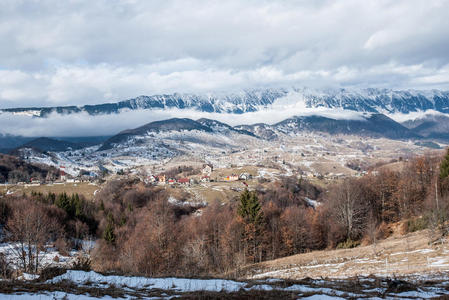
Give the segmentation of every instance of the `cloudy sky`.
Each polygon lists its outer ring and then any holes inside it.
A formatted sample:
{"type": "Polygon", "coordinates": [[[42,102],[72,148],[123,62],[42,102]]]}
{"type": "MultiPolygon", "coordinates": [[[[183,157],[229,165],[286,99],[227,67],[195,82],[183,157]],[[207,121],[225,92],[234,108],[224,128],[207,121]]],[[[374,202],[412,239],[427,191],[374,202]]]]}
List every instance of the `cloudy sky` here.
{"type": "Polygon", "coordinates": [[[398,89],[449,89],[449,1],[440,0],[368,1],[351,0],[331,1],[236,1],[121,1],[115,0],[39,1],[1,0],[0,8],[0,108],[31,106],[77,105],[117,101],[135,96],[177,92],[210,92],[270,86],[345,87],[384,87],[398,89]]]}

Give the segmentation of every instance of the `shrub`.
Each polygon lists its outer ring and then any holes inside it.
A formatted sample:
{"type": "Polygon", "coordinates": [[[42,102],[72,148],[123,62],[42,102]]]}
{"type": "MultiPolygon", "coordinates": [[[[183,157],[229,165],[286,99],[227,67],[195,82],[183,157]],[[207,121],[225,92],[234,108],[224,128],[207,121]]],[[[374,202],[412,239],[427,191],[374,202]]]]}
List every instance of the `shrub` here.
{"type": "Polygon", "coordinates": [[[9,279],[10,278],[12,274],[12,270],[6,259],[4,254],[2,253],[0,253],[0,278],[7,279],[9,279]]]}
{"type": "Polygon", "coordinates": [[[72,269],[75,270],[90,271],[91,269],[91,259],[87,256],[81,255],[79,256],[78,256],[72,266],[72,269]]]}
{"type": "Polygon", "coordinates": [[[426,229],[429,225],[429,221],[427,217],[419,217],[417,218],[413,218],[408,220],[406,224],[406,228],[407,232],[413,232],[426,229]]]}
{"type": "Polygon", "coordinates": [[[360,241],[354,241],[350,239],[348,239],[344,242],[340,242],[337,246],[337,249],[347,249],[354,248],[360,245],[360,241]]]}
{"type": "Polygon", "coordinates": [[[393,230],[392,229],[386,222],[382,222],[378,227],[376,233],[376,238],[379,239],[383,239],[387,238],[393,234],[393,230]]]}
{"type": "Polygon", "coordinates": [[[69,243],[63,238],[58,238],[55,243],[55,246],[59,253],[64,256],[68,256],[69,254],[69,252],[68,254],[70,246],[69,243]]]}
{"type": "Polygon", "coordinates": [[[65,268],[57,267],[45,267],[47,268],[42,269],[40,273],[39,281],[46,281],[55,277],[63,274],[66,273],[67,270],[65,268]]]}

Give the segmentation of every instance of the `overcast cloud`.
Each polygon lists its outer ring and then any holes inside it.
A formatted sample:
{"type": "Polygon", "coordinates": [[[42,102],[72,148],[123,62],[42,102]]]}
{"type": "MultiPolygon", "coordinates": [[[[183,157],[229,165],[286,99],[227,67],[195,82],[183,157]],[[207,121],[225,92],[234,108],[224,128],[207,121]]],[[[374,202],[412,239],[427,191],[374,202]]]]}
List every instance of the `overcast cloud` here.
{"type": "Polygon", "coordinates": [[[153,121],[165,120],[171,118],[183,118],[187,117],[191,119],[207,118],[221,121],[233,126],[245,124],[253,124],[262,122],[272,124],[282,121],[292,116],[299,115],[303,116],[314,115],[319,115],[336,119],[358,119],[363,120],[363,114],[353,111],[337,109],[313,108],[305,108],[301,105],[293,105],[289,106],[279,107],[276,109],[263,109],[259,111],[242,114],[214,113],[210,113],[187,109],[145,110],[133,110],[121,112],[118,119],[116,114],[107,114],[92,116],[85,112],[73,114],[65,115],[53,113],[46,118],[35,118],[23,115],[13,115],[9,113],[0,113],[0,135],[5,134],[11,134],[29,137],[49,136],[54,137],[83,136],[91,136],[114,135],[123,130],[138,127],[153,121]]]}
{"type": "Polygon", "coordinates": [[[333,1],[227,1],[125,1],[113,0],[35,1],[1,0],[0,8],[0,108],[31,106],[77,105],[118,101],[144,94],[222,91],[266,86],[353,87],[383,87],[399,89],[415,88],[422,89],[449,89],[449,1],[440,0],[368,1],[351,0],[333,1]]]}

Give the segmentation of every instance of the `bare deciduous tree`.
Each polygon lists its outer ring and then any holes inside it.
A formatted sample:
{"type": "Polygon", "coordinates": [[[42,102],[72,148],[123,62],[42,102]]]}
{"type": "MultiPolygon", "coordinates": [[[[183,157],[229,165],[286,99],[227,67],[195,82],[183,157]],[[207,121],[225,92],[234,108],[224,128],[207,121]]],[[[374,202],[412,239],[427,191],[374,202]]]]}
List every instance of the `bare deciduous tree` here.
{"type": "Polygon", "coordinates": [[[333,194],[334,212],[336,220],[345,230],[346,239],[351,239],[358,238],[358,236],[362,231],[366,223],[365,221],[367,216],[367,208],[364,202],[362,190],[360,188],[356,180],[352,179],[348,179],[336,187],[333,194]]]}
{"type": "Polygon", "coordinates": [[[49,216],[42,204],[21,200],[17,205],[11,217],[7,223],[6,228],[10,241],[18,243],[13,248],[20,262],[22,270],[26,272],[36,273],[40,266],[40,253],[46,251],[46,244],[57,237],[60,227],[57,220],[49,216]]]}

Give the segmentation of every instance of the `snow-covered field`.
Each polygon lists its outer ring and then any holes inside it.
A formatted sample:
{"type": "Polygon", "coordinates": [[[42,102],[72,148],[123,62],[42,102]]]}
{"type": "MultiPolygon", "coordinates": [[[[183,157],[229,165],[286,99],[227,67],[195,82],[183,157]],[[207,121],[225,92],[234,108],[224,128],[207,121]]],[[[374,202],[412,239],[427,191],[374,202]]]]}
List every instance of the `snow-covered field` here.
{"type": "Polygon", "coordinates": [[[364,277],[338,280],[312,279],[306,279],[301,281],[289,282],[277,279],[272,279],[253,281],[239,281],[223,279],[195,279],[168,277],[162,278],[133,277],[112,275],[103,275],[95,272],[75,271],[67,271],[66,273],[44,282],[30,282],[17,285],[21,292],[14,291],[11,287],[7,290],[5,282],[0,282],[0,299],[43,299],[47,298],[60,299],[90,299],[94,297],[103,299],[118,298],[132,299],[137,298],[169,299],[175,297],[190,295],[213,295],[221,297],[243,295],[257,297],[263,295],[268,296],[273,299],[277,297],[303,297],[307,299],[334,299],[361,298],[378,299],[382,298],[393,299],[415,299],[434,298],[449,294],[449,284],[447,275],[412,277],[400,280],[377,277],[364,277]]]}

